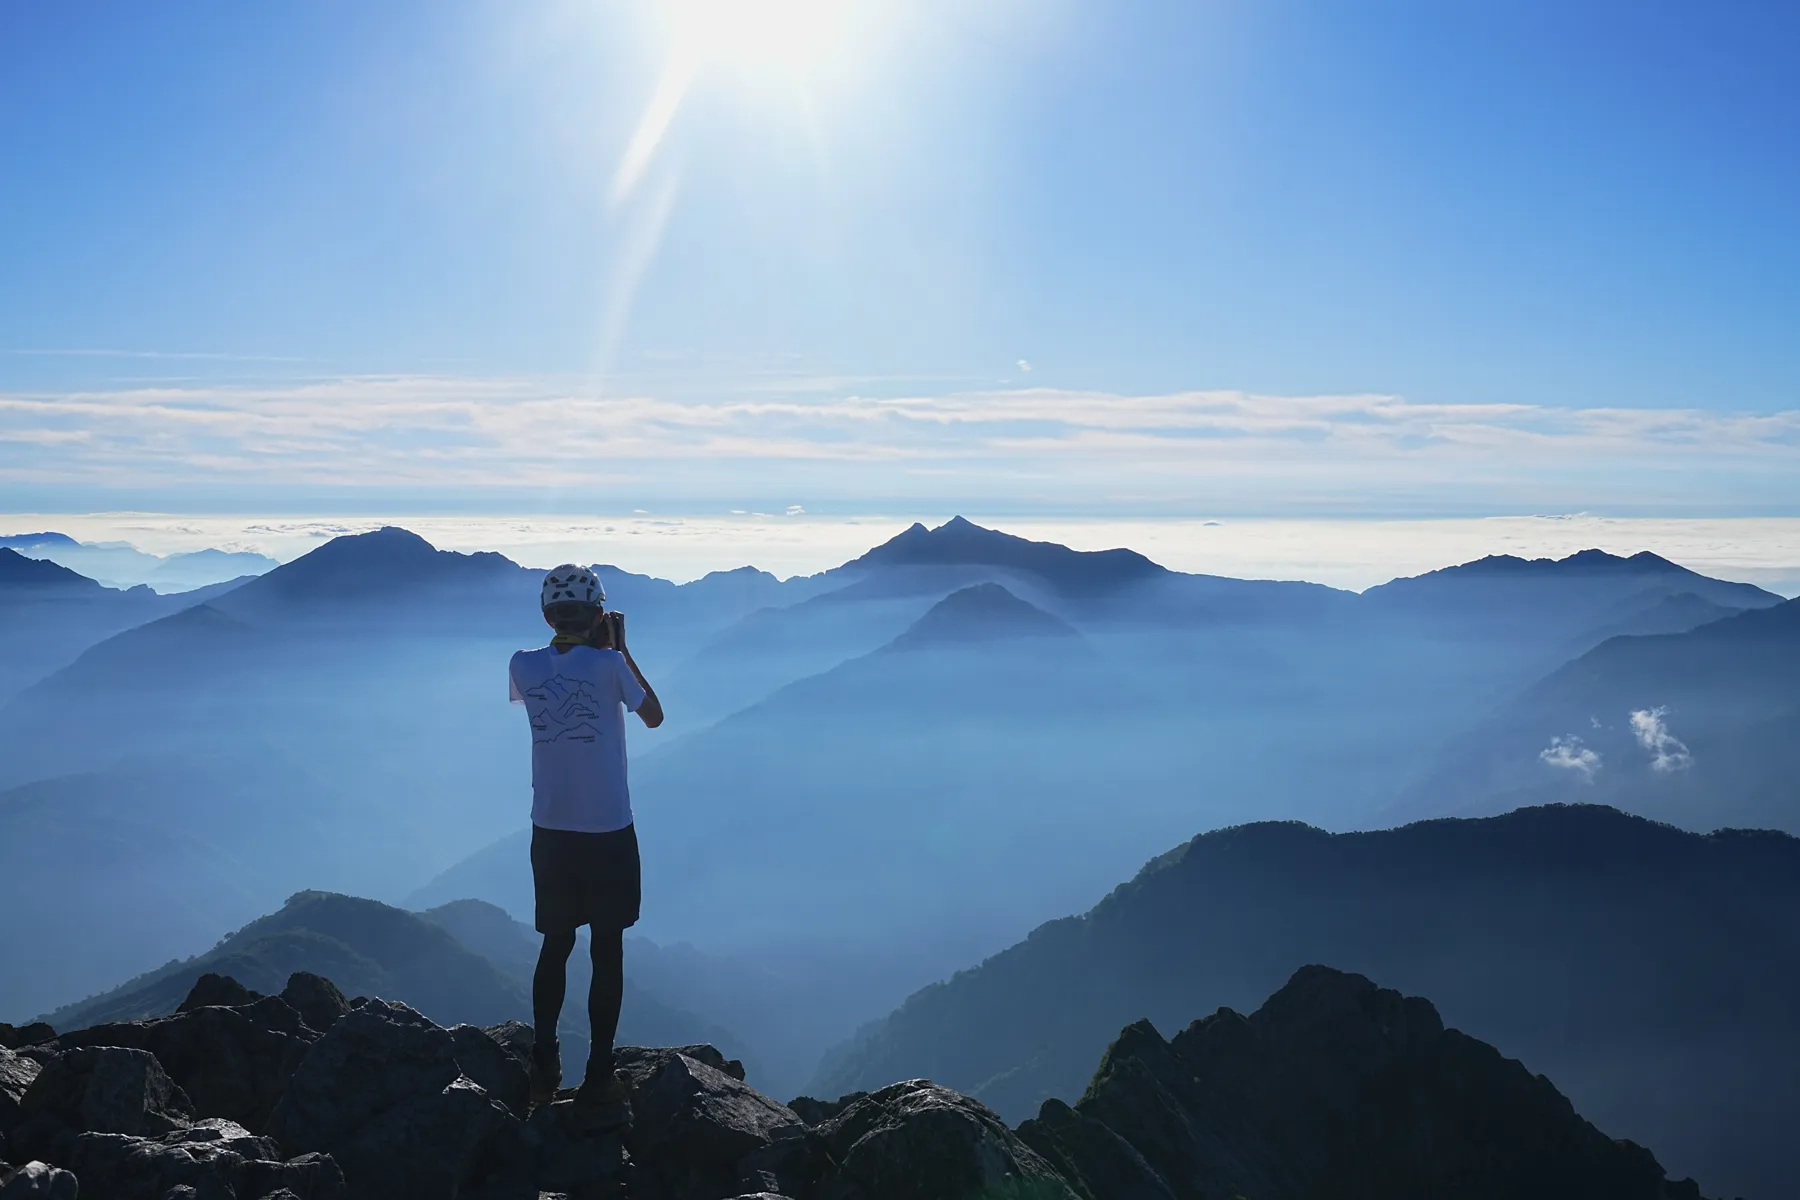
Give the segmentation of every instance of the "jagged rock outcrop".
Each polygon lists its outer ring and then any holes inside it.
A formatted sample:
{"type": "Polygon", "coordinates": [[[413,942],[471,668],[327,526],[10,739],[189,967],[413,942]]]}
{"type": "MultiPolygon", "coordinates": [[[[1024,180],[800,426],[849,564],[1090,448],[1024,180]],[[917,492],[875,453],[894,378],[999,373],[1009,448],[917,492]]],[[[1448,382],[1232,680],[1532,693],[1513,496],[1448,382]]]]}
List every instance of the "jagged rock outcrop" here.
{"type": "Polygon", "coordinates": [[[1167,1041],[1145,1021],[1127,1027],[1109,1049],[1084,1097],[1072,1108],[1053,1100],[1018,1132],[1094,1200],[1126,1195],[1189,1198],[1243,1195],[1265,1200],[1401,1200],[1448,1196],[1471,1200],[1529,1195],[1549,1199],[1694,1200],[1700,1193],[1691,1181],[1671,1182],[1650,1152],[1630,1142],[1613,1141],[1578,1116],[1552,1084],[1485,1044],[1444,1026],[1429,1002],[1380,988],[1362,976],[1307,966],[1249,1018],[1224,1008],[1167,1041]]]}
{"type": "Polygon", "coordinates": [[[81,1184],[82,1196],[104,1200],[166,1200],[176,1189],[188,1188],[195,1199],[226,1196],[252,1200],[284,1189],[299,1200],[337,1200],[344,1193],[344,1179],[337,1165],[328,1155],[307,1154],[284,1161],[273,1139],[254,1136],[234,1122],[211,1118],[154,1139],[85,1132],[77,1138],[67,1163],[81,1184]]]}
{"type": "Polygon", "coordinates": [[[15,1169],[0,1163],[0,1200],[77,1200],[79,1185],[73,1173],[39,1161],[33,1161],[15,1169]]]}
{"type": "Polygon", "coordinates": [[[19,1104],[25,1092],[41,1071],[41,1065],[34,1059],[22,1056],[7,1048],[0,1046],[0,1137],[8,1133],[21,1121],[19,1104]]]}
{"type": "Polygon", "coordinates": [[[259,997],[229,980],[230,988],[219,986],[217,976],[206,976],[195,986],[194,995],[223,1000],[243,996],[236,1006],[184,1003],[174,1015],[165,1018],[102,1025],[64,1035],[48,1045],[60,1051],[85,1046],[130,1047],[150,1053],[190,1100],[198,1112],[226,1118],[252,1129],[263,1129],[297,1066],[319,1034],[302,1021],[300,1014],[280,997],[259,997]]]}
{"type": "Polygon", "coordinates": [[[23,1026],[16,1026],[0,1021],[0,1049],[17,1050],[27,1046],[49,1041],[55,1037],[55,1030],[45,1022],[33,1022],[23,1026]]]}
{"type": "Polygon", "coordinates": [[[336,1020],[351,1010],[351,1003],[331,980],[307,971],[296,971],[291,976],[279,997],[297,1012],[302,1020],[310,1029],[323,1033],[331,1029],[336,1020]]]}
{"type": "Polygon", "coordinates": [[[459,1063],[457,1037],[406,1006],[374,1000],[344,1015],[308,1050],[271,1117],[268,1130],[289,1154],[327,1152],[343,1166],[352,1198],[508,1196],[536,1196],[523,1128],[517,1116],[466,1074],[459,1063]]]}
{"type": "Polygon", "coordinates": [[[580,1200],[1022,1200],[1429,1200],[1437,1199],[1700,1200],[1694,1183],[1670,1183],[1649,1151],[1607,1138],[1579,1117],[1552,1085],[1486,1045],[1444,1027],[1430,1004],[1333,970],[1306,967],[1250,1017],[1224,1009],[1166,1040],[1146,1021],[1125,1028],[1076,1105],[1053,1100],[1015,1131],[980,1102],[920,1079],[827,1101],[803,1098],[784,1106],[746,1085],[743,1067],[709,1045],[618,1050],[634,1120],[606,1129],[566,1091],[534,1111],[526,1111],[531,1029],[519,1023],[443,1028],[401,1003],[344,998],[327,980],[296,976],[280,996],[258,996],[223,976],[202,981],[174,1016],[78,1030],[0,1057],[0,1153],[26,1165],[0,1168],[0,1200],[79,1200],[129,1200],[534,1200],[545,1192],[580,1200]]]}
{"type": "Polygon", "coordinates": [[[1013,1133],[997,1116],[978,1102],[922,1079],[893,1084],[860,1098],[818,1128],[817,1135],[838,1168],[818,1189],[819,1200],[935,1200],[940,1197],[1014,1196],[1036,1200],[1072,1200],[1075,1194],[1055,1168],[1013,1133]]]}
{"type": "Polygon", "coordinates": [[[710,1047],[685,1047],[674,1050],[629,1049],[618,1055],[619,1068],[630,1082],[635,1119],[630,1143],[643,1171],[669,1200],[702,1200],[773,1185],[787,1186],[806,1181],[812,1158],[805,1125],[794,1112],[746,1085],[741,1066],[710,1047]]]}

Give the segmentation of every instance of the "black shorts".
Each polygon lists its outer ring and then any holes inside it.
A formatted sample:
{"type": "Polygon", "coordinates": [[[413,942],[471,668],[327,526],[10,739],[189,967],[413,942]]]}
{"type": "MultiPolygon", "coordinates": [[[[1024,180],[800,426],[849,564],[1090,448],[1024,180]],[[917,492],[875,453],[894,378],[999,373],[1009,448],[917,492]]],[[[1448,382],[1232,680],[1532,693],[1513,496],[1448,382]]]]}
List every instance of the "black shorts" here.
{"type": "Polygon", "coordinates": [[[587,833],[534,827],[531,848],[536,903],[535,924],[539,933],[566,933],[586,924],[601,930],[629,928],[638,921],[641,898],[641,876],[638,846],[634,825],[606,833],[587,833]]]}

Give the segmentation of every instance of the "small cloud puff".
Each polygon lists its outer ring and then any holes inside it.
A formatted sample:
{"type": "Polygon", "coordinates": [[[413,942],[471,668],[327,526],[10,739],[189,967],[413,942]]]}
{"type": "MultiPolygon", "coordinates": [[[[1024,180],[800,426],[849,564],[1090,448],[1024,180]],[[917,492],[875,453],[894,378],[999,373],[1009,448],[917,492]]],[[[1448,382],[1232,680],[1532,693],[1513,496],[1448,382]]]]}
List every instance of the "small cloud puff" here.
{"type": "Polygon", "coordinates": [[[1582,740],[1574,736],[1560,736],[1552,739],[1550,745],[1539,753],[1540,761],[1554,768],[1576,772],[1584,783],[1591,783],[1594,776],[1601,767],[1601,757],[1596,751],[1583,745],[1582,740]]]}
{"type": "Polygon", "coordinates": [[[1668,773],[1684,769],[1692,765],[1693,758],[1687,746],[1670,732],[1664,720],[1668,712],[1666,705],[1651,709],[1633,711],[1630,715],[1631,726],[1638,742],[1652,757],[1650,766],[1657,772],[1668,773]]]}
{"type": "Polygon", "coordinates": [[[1018,359],[1016,365],[1018,370],[1023,373],[1030,373],[1032,370],[1032,365],[1028,360],[1022,359],[1018,359]]]}

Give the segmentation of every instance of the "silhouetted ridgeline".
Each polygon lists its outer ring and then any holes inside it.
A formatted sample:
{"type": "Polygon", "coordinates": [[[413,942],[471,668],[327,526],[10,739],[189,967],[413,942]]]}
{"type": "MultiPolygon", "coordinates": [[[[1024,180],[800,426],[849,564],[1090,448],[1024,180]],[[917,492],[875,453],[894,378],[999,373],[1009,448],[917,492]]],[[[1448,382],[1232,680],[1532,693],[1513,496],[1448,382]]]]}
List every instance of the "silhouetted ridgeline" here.
{"type": "Polygon", "coordinates": [[[825,1093],[871,1087],[896,1076],[925,1075],[967,1091],[1013,1119],[1030,1114],[1046,1097],[1079,1095],[1093,1058],[1122,1023],[1146,1016],[1166,1030],[1217,1004],[1244,1008],[1303,963],[1331,962],[1436,998],[1447,1020],[1551,1075],[1603,1126],[1657,1146],[1679,1170],[1750,1195],[1778,1195],[1800,1172],[1800,1151],[1784,1132],[1788,1114],[1800,1107],[1800,841],[1782,834],[1726,831],[1698,836],[1598,807],[1550,807],[1485,820],[1428,822],[1390,831],[1334,835],[1296,824],[1257,824],[1205,834],[1155,861],[1084,916],[1049,922],[1015,947],[918,994],[829,1059],[814,1087],[825,1093]]]}
{"type": "Polygon", "coordinates": [[[1224,1009],[1167,1042],[1143,1021],[1119,1034],[1076,1106],[1053,1102],[1015,1131],[977,1101],[919,1079],[828,1102],[802,1098],[784,1106],[745,1085],[741,1067],[708,1045],[619,1051],[635,1118],[625,1132],[595,1132],[569,1099],[526,1110],[530,1029],[517,1023],[444,1029],[403,1004],[345,995],[328,980],[301,972],[266,998],[223,976],[205,975],[173,1016],[69,1032],[0,1030],[0,1145],[23,1169],[0,1166],[0,1189],[61,1200],[82,1196],[306,1200],[533,1200],[544,1192],[660,1200],[990,1200],[1129,1200],[1253,1196],[1261,1200],[1506,1200],[1700,1200],[1693,1181],[1671,1182],[1648,1149],[1611,1140],[1577,1115],[1552,1085],[1483,1043],[1445,1028],[1430,1004],[1323,967],[1306,967],[1248,1019],[1224,1009]]]}
{"type": "MultiPolygon", "coordinates": [[[[379,995],[410,1005],[439,1023],[484,1025],[531,1018],[530,981],[540,938],[500,910],[476,900],[459,901],[419,915],[361,898],[306,891],[292,897],[284,907],[226,936],[210,952],[167,966],[46,1016],[50,1024],[63,1029],[172,1014],[204,974],[228,975],[259,992],[277,993],[292,972],[306,972],[338,979],[349,994],[379,995]]],[[[716,1042],[737,1053],[737,1037],[657,997],[628,976],[619,1035],[626,1040],[650,1043],[716,1042]]],[[[575,1002],[566,1006],[563,1018],[570,1081],[579,1083],[587,1051],[586,1008],[575,1002]]],[[[570,995],[585,996],[591,967],[585,951],[571,957],[570,995]]]]}

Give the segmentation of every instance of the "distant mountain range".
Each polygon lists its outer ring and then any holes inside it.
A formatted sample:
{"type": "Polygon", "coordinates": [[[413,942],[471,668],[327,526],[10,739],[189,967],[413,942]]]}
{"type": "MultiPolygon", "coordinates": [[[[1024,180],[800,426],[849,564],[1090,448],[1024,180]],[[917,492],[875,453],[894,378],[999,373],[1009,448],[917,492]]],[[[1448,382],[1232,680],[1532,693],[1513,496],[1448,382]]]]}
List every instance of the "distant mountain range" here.
{"type": "MultiPolygon", "coordinates": [[[[601,565],[598,571],[672,717],[655,733],[632,728],[632,781],[647,865],[644,934],[658,944],[690,943],[712,967],[658,954],[671,1002],[742,1035],[773,1078],[799,1081],[820,1053],[928,982],[1011,944],[1047,918],[1088,908],[1145,859],[1195,831],[1279,816],[1338,829],[1584,795],[1702,829],[1723,819],[1800,830],[1800,812],[1779,785],[1789,745],[1779,596],[1694,574],[1654,556],[1576,555],[1554,563],[1493,559],[1355,594],[1304,583],[1228,579],[1169,571],[1131,551],[1081,552],[959,522],[909,531],[834,570],[786,581],[746,568],[679,585],[601,565]],[[745,980],[736,1000],[715,964],[728,960],[745,980]]],[[[59,575],[49,593],[0,581],[0,639],[19,694],[0,698],[0,843],[38,850],[0,878],[0,962],[0,1017],[24,1018],[204,945],[309,887],[428,907],[475,897],[527,916],[525,731],[498,682],[508,654],[546,636],[536,605],[538,575],[498,556],[444,553],[403,529],[336,540],[251,581],[176,598],[110,590],[59,575]]]]}
{"type": "Polygon", "coordinates": [[[141,584],[124,591],[109,588],[52,561],[27,556],[10,547],[0,546],[0,705],[28,685],[67,665],[86,649],[115,634],[214,597],[234,585],[225,584],[179,595],[164,596],[141,584]]]}
{"type": "Polygon", "coordinates": [[[1800,1104],[1800,839],[1767,832],[1690,834],[1601,807],[1548,807],[1482,820],[1435,821],[1379,832],[1334,835],[1296,824],[1265,823],[1207,833],[1153,861],[1086,915],[1045,923],[1014,947],[919,993],[830,1057],[809,1092],[831,1096],[897,1077],[926,1076],[966,1091],[1013,1118],[1030,1115],[1045,1098],[1080,1096],[1090,1064],[1120,1025],[1146,1016],[1163,1030],[1179,1028],[1190,1013],[1224,1005],[1244,1009],[1305,963],[1328,962],[1434,995],[1446,1021],[1554,1076],[1579,1108],[1616,1135],[1656,1145],[1673,1167],[1745,1195],[1781,1195],[1800,1169],[1784,1117],[1800,1104]]]}
{"type": "Polygon", "coordinates": [[[52,561],[112,587],[123,588],[146,585],[162,593],[181,592],[260,574],[278,565],[277,560],[258,553],[211,548],[159,557],[123,543],[86,543],[58,532],[48,531],[0,536],[0,548],[9,548],[35,559],[52,561]]]}

